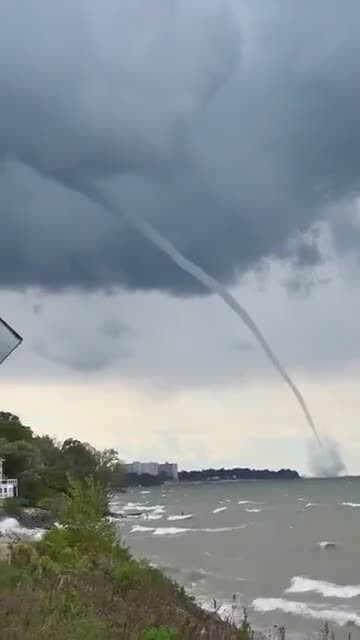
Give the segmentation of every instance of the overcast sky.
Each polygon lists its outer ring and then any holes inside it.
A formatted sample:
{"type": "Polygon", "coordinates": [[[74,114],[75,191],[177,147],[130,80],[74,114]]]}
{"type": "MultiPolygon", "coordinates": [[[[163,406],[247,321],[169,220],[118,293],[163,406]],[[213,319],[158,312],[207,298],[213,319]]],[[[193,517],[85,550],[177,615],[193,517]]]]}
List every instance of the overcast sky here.
{"type": "Polygon", "coordinates": [[[59,3],[29,1],[0,4],[0,314],[24,336],[23,344],[0,369],[1,408],[17,413],[38,432],[84,439],[99,447],[115,446],[123,459],[174,459],[183,467],[234,465],[307,468],[307,441],[311,435],[297,403],[240,320],[131,227],[121,212],[136,212],[158,228],[177,248],[226,286],[251,313],[305,397],[320,430],[340,441],[349,472],[360,473],[359,330],[360,152],[359,1],[321,0],[315,3],[244,0],[107,0],[65,0],[59,3]],[[91,198],[95,188],[118,206],[118,213],[109,213],[91,198]]]}

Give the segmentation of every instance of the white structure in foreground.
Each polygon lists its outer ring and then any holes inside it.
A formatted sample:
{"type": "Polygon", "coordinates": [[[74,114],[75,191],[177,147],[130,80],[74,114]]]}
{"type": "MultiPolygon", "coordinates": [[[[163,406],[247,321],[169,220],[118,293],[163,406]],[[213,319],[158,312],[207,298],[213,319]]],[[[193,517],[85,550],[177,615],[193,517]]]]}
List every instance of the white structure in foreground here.
{"type": "Polygon", "coordinates": [[[3,464],[4,460],[0,457],[0,499],[5,498],[10,498],[18,496],[18,479],[8,479],[4,477],[3,470],[3,464]]]}

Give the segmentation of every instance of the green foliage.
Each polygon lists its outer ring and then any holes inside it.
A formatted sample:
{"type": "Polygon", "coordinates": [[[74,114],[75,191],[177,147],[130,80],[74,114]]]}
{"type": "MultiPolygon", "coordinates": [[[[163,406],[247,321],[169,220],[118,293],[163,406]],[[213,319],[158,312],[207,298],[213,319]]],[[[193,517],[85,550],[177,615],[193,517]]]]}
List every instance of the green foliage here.
{"type": "MultiPolygon", "coordinates": [[[[42,541],[10,545],[10,565],[0,565],[0,618],[1,640],[69,640],[116,640],[121,637],[130,640],[189,640],[205,637],[215,640],[239,640],[238,630],[229,623],[223,622],[197,608],[184,592],[159,571],[133,559],[127,549],[119,545],[115,528],[104,517],[106,493],[102,484],[93,477],[84,481],[72,481],[60,518],[61,526],[46,533],[42,541]]],[[[242,640],[250,640],[250,636],[240,636],[242,640]]]]}
{"type": "Polygon", "coordinates": [[[157,628],[153,627],[143,632],[142,640],[175,640],[175,635],[173,631],[166,627],[161,627],[157,628]]]}
{"type": "Polygon", "coordinates": [[[35,504],[43,497],[45,489],[42,480],[41,476],[33,469],[28,469],[19,474],[18,473],[19,489],[19,495],[30,503],[35,504]]]}
{"type": "Polygon", "coordinates": [[[36,453],[31,443],[21,440],[17,440],[13,442],[9,441],[4,438],[0,438],[0,457],[5,459],[4,471],[7,477],[14,478],[22,472],[32,467],[36,464],[36,453]]]}
{"type": "Polygon", "coordinates": [[[32,431],[29,427],[23,425],[20,420],[19,417],[9,412],[0,411],[0,439],[3,438],[9,442],[22,441],[31,441],[33,436],[32,431]]]}
{"type": "Polygon", "coordinates": [[[23,508],[28,506],[29,504],[28,500],[18,497],[13,498],[8,498],[3,501],[2,508],[3,511],[7,516],[17,518],[21,512],[23,508]]]}
{"type": "MultiPolygon", "coordinates": [[[[112,449],[99,452],[88,444],[75,439],[69,438],[62,444],[57,442],[49,436],[34,436],[32,430],[28,427],[23,425],[18,417],[8,412],[0,412],[0,457],[4,458],[4,474],[10,478],[19,478],[19,495],[27,499],[32,506],[43,504],[44,500],[56,499],[64,494],[68,494],[70,490],[70,478],[78,481],[90,476],[97,480],[106,488],[107,492],[121,490],[124,484],[124,477],[123,468],[116,451],[112,449]]],[[[61,508],[60,502],[57,506],[57,513],[61,508]]]]}
{"type": "MultiPolygon", "coordinates": [[[[116,452],[110,449],[100,453],[85,443],[70,439],[61,445],[48,436],[34,437],[29,440],[1,439],[0,444],[8,457],[5,462],[19,479],[22,494],[27,496],[29,502],[57,513],[59,525],[47,532],[41,541],[28,543],[14,543],[3,549],[9,564],[0,563],[0,618],[1,640],[44,640],[50,637],[54,640],[114,640],[121,637],[130,640],[189,640],[203,636],[218,640],[252,640],[252,632],[246,616],[240,630],[197,608],[193,600],[180,588],[158,570],[135,560],[124,546],[120,545],[116,528],[106,517],[108,496],[113,487],[119,488],[122,478],[122,468],[116,452]]],[[[4,500],[4,506],[9,515],[17,515],[19,509],[29,503],[22,498],[4,500]]],[[[22,426],[18,418],[7,415],[6,421],[20,433],[22,426]]]]}
{"type": "Polygon", "coordinates": [[[6,562],[0,562],[0,591],[5,588],[9,588],[16,587],[23,577],[23,573],[21,569],[6,562]]]}
{"type": "Polygon", "coordinates": [[[37,501],[36,507],[49,511],[58,519],[63,511],[65,506],[66,495],[62,493],[56,494],[44,497],[37,501]]]}
{"type": "Polygon", "coordinates": [[[254,636],[254,633],[248,620],[248,616],[245,608],[243,612],[243,617],[238,633],[238,639],[241,640],[253,640],[254,636]]]}

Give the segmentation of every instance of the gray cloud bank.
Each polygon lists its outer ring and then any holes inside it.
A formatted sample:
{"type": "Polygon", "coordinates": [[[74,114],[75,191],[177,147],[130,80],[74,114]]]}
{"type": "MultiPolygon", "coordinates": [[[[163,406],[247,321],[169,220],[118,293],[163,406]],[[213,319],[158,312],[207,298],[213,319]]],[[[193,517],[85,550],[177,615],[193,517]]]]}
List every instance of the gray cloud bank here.
{"type": "Polygon", "coordinates": [[[314,4],[221,0],[210,2],[153,0],[150,4],[137,0],[109,1],[105,6],[98,0],[65,0],[59,4],[29,2],[0,4],[0,85],[1,107],[0,132],[0,287],[14,288],[38,285],[50,290],[77,286],[85,289],[108,288],[119,285],[131,289],[159,289],[178,294],[198,292],[198,286],[121,220],[117,221],[75,191],[85,181],[96,181],[115,194],[120,205],[145,215],[188,256],[228,285],[272,255],[285,259],[299,269],[313,267],[322,262],[317,237],[311,230],[346,204],[346,217],[338,213],[334,227],[341,249],[349,245],[344,239],[359,232],[352,213],[354,199],[358,191],[360,160],[360,92],[358,77],[360,5],[356,1],[324,0],[314,4]]]}

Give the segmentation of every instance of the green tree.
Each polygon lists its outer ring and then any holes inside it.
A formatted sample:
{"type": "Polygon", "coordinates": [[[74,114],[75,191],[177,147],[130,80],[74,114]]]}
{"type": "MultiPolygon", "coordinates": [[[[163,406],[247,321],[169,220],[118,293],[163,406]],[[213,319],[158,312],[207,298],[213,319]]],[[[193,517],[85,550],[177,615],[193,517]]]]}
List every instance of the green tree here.
{"type": "Polygon", "coordinates": [[[75,439],[70,438],[65,440],[61,448],[67,471],[73,479],[78,479],[77,478],[81,479],[95,474],[97,467],[98,459],[96,450],[87,443],[83,443],[75,439]]]}
{"type": "Polygon", "coordinates": [[[5,460],[4,467],[4,472],[7,477],[17,477],[22,472],[36,465],[37,461],[37,457],[36,452],[30,442],[22,441],[24,440],[9,441],[4,438],[0,438],[0,456],[5,460]]]}
{"type": "Polygon", "coordinates": [[[41,476],[34,470],[26,470],[19,474],[18,478],[19,482],[19,495],[24,499],[28,501],[32,504],[36,504],[40,499],[46,495],[46,488],[43,483],[41,476]]]}
{"type": "Polygon", "coordinates": [[[109,497],[109,492],[118,491],[124,486],[124,478],[123,467],[115,450],[109,449],[99,452],[89,444],[72,438],[66,439],[62,444],[47,435],[41,436],[34,436],[32,430],[28,427],[23,425],[17,415],[7,412],[0,412],[0,455],[4,460],[4,470],[6,477],[19,478],[19,495],[34,505],[44,498],[49,498],[48,503],[59,498],[61,504],[62,496],[70,491],[70,480],[82,480],[91,477],[97,480],[103,487],[109,497]]]}
{"type": "Polygon", "coordinates": [[[120,459],[117,451],[113,449],[106,449],[98,454],[98,462],[95,474],[95,477],[101,482],[105,489],[110,495],[116,492],[122,491],[125,485],[125,477],[124,466],[120,459]]]}
{"type": "Polygon", "coordinates": [[[9,412],[0,411],[0,438],[3,438],[10,442],[21,440],[28,442],[32,440],[33,434],[32,430],[28,427],[22,424],[18,416],[9,412]]]}

